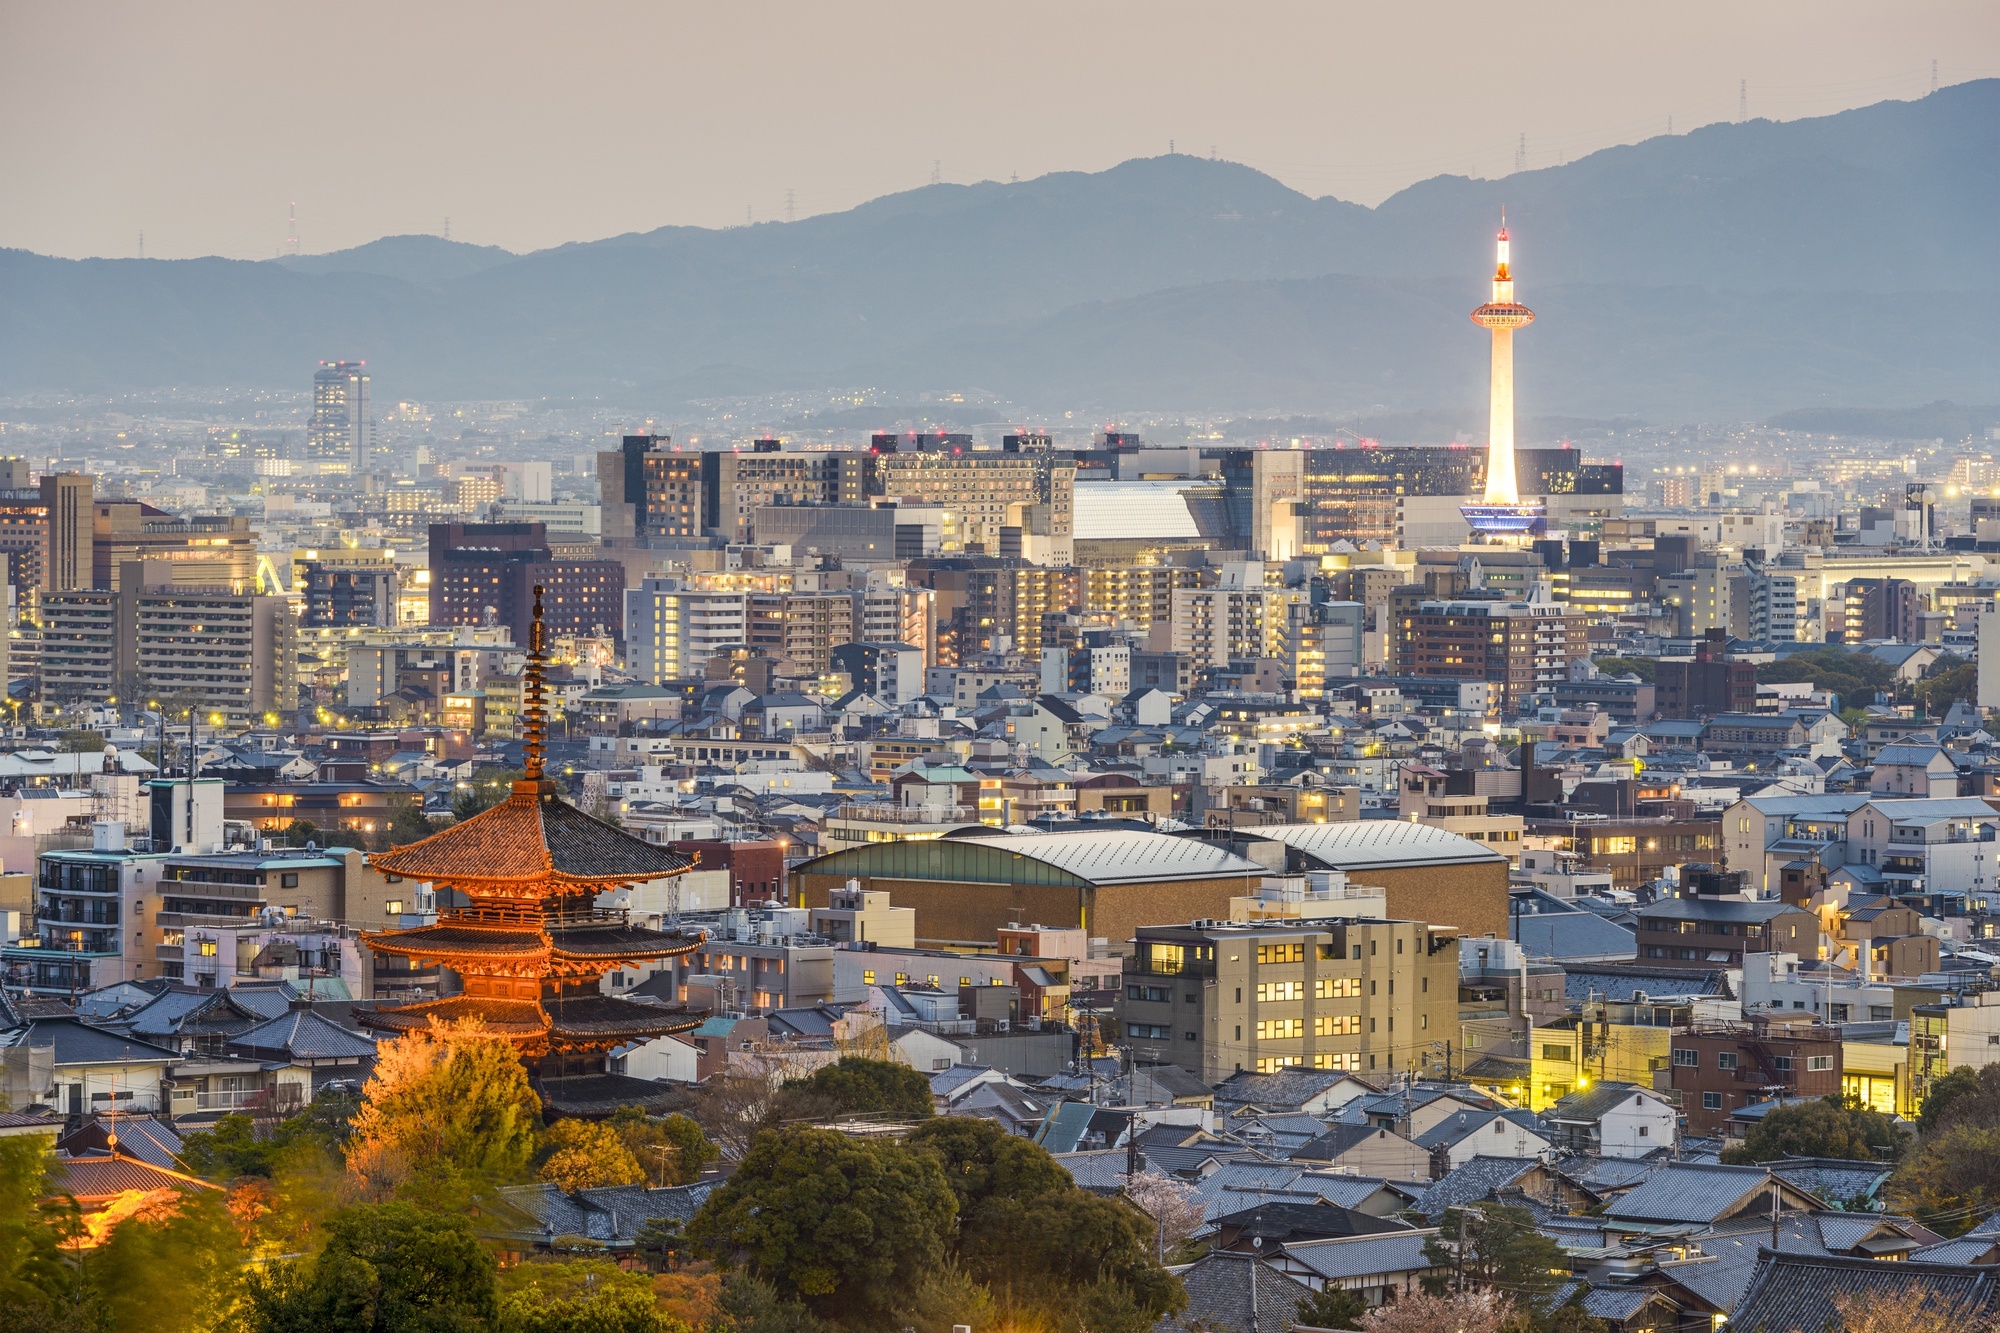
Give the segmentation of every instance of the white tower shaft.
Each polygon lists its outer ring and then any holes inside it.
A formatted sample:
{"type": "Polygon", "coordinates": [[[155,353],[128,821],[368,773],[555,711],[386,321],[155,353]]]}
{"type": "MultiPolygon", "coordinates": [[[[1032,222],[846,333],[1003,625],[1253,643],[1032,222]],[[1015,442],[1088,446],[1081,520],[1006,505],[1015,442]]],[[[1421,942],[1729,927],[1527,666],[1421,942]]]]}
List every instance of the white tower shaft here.
{"type": "Polygon", "coordinates": [[[1519,498],[1515,451],[1515,420],[1513,376],[1513,328],[1493,326],[1490,330],[1492,341],[1489,422],[1489,445],[1483,503],[1517,505],[1519,498]]]}

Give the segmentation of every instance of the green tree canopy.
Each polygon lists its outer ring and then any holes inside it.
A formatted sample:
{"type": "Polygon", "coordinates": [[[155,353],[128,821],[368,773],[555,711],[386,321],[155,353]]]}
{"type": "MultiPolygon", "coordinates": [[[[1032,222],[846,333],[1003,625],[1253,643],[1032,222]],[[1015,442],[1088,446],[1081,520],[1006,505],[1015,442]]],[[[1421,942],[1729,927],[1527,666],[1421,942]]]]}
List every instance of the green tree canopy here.
{"type": "Polygon", "coordinates": [[[488,765],[475,767],[466,787],[459,791],[453,802],[453,816],[459,820],[467,819],[502,801],[510,795],[513,783],[522,779],[524,770],[488,765]]]}
{"type": "Polygon", "coordinates": [[[1958,1235],[2000,1205],[2000,1127],[1955,1123],[1925,1137],[1918,1149],[1907,1155],[1884,1189],[1890,1208],[1910,1216],[1942,1234],[1958,1235]]]}
{"type": "Polygon", "coordinates": [[[1918,1132],[1926,1138],[1938,1131],[1955,1124],[1990,1126],[2000,1125],[2000,1065],[1988,1065],[1976,1070],[1966,1066],[1954,1069],[1932,1083],[1920,1107],[1917,1119],[1918,1132]]]}
{"type": "Polygon", "coordinates": [[[522,1175],[538,1145],[542,1106],[511,1043],[472,1024],[437,1024],[382,1044],[345,1152],[350,1166],[362,1175],[386,1183],[399,1183],[415,1174],[451,1173],[482,1180],[512,1180],[522,1175]]]}
{"type": "Polygon", "coordinates": [[[567,1192],[606,1186],[638,1184],[645,1179],[643,1169],[616,1130],[606,1123],[566,1118],[548,1128],[537,1172],[538,1179],[557,1184],[567,1192]]]}
{"type": "Polygon", "coordinates": [[[501,1280],[499,1329],[504,1333],[693,1333],[684,1322],[664,1316],[658,1309],[650,1280],[645,1275],[622,1270],[615,1264],[600,1259],[526,1262],[508,1271],[501,1280]]]}
{"type": "Polygon", "coordinates": [[[1914,692],[1923,703],[1928,714],[1940,717],[1956,702],[1977,703],[1977,665],[1947,656],[1938,661],[1927,675],[1915,685],[1914,692]]]}
{"type": "Polygon", "coordinates": [[[928,1119],[935,1113],[929,1080],[915,1070],[900,1063],[848,1055],[801,1080],[789,1081],[786,1088],[827,1101],[836,1114],[878,1113],[913,1119],[928,1119]]]}
{"type": "Polygon", "coordinates": [[[1367,1312],[1368,1306],[1365,1300],[1353,1292],[1329,1285],[1300,1302],[1296,1312],[1297,1323],[1315,1328],[1339,1330],[1356,1330],[1360,1316],[1367,1312]]]}
{"type": "Polygon", "coordinates": [[[1657,662],[1652,658],[1613,657],[1596,658],[1595,665],[1602,674],[1613,677],[1629,674],[1637,676],[1644,683],[1655,683],[1657,673],[1657,662]]]}
{"type": "Polygon", "coordinates": [[[1742,1144],[1724,1151],[1722,1161],[1732,1164],[1754,1164],[1794,1155],[1872,1161],[1894,1156],[1902,1147],[1902,1136],[1889,1117],[1873,1110],[1846,1106],[1840,1098],[1829,1096],[1818,1100],[1773,1108],[1749,1133],[1742,1144]]]}
{"type": "Polygon", "coordinates": [[[667,1186],[687,1184],[698,1179],[703,1169],[720,1158],[720,1150],[708,1138],[696,1121],[678,1112],[659,1118],[650,1117],[639,1107],[629,1106],[616,1109],[609,1123],[646,1173],[646,1178],[667,1186]]]}
{"type": "MultiPolygon", "coordinates": [[[[1533,1214],[1523,1208],[1492,1203],[1447,1210],[1437,1234],[1426,1241],[1423,1253],[1434,1264],[1459,1274],[1468,1285],[1521,1299],[1553,1292],[1569,1272],[1568,1260],[1559,1243],[1536,1229],[1533,1214]],[[1463,1255],[1458,1253],[1461,1235],[1463,1239],[1463,1255]]],[[[1449,1289],[1454,1277],[1449,1273],[1423,1279],[1427,1289],[1438,1295],[1449,1289]]]]}
{"type": "Polygon", "coordinates": [[[1757,681],[1764,684],[1810,682],[1815,689],[1836,692],[1845,706],[1857,707],[1868,703],[1876,692],[1893,692],[1897,686],[1893,667],[1865,653],[1851,652],[1835,644],[1794,653],[1756,666],[1757,681]]]}
{"type": "Polygon", "coordinates": [[[980,1119],[947,1116],[920,1125],[905,1142],[938,1160],[959,1203],[958,1260],[968,1275],[1060,1326],[1073,1324],[1088,1311],[1087,1326],[1146,1328],[1185,1303],[1180,1284],[1155,1260],[1155,1223],[1123,1200],[1101,1198],[1078,1188],[1069,1173],[1043,1148],[980,1119]]]}
{"type": "Polygon", "coordinates": [[[464,1333],[491,1328],[498,1315],[494,1258],[461,1215],[427,1213],[408,1203],[357,1205],[334,1214],[325,1223],[326,1246],[315,1259],[275,1265],[248,1278],[246,1324],[251,1333],[406,1333],[464,1333]]]}
{"type": "Polygon", "coordinates": [[[956,1201],[935,1158],[894,1143],[867,1141],[807,1126],[762,1131],[730,1179],[708,1197],[688,1228],[693,1243],[724,1265],[739,1266],[774,1288],[780,1298],[800,1300],[822,1316],[854,1320],[857,1327],[884,1327],[924,1275],[944,1260],[956,1215],[956,1201]]]}

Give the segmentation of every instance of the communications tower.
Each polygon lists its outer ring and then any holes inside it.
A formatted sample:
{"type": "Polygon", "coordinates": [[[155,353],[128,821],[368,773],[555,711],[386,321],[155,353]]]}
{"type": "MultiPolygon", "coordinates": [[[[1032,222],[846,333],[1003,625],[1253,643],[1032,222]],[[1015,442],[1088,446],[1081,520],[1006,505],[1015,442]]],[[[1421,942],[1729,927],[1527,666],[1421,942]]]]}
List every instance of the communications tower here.
{"type": "Polygon", "coordinates": [[[1492,334],[1488,457],[1484,492],[1480,503],[1461,506],[1463,515],[1482,541],[1521,539],[1545,527],[1544,505],[1520,501],[1514,440],[1513,332],[1533,322],[1534,312],[1516,300],[1510,265],[1510,244],[1503,211],[1502,224],[1497,239],[1497,259],[1490,300],[1470,313],[1472,321],[1492,334]]]}

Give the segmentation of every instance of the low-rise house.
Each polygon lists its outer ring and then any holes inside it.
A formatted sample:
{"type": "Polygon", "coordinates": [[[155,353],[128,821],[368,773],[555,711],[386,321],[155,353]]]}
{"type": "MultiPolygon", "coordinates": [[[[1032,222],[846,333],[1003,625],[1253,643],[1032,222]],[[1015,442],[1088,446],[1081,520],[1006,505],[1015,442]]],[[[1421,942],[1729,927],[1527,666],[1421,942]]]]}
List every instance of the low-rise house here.
{"type": "Polygon", "coordinates": [[[1555,1145],[1569,1152],[1623,1158],[1641,1158],[1675,1145],[1678,1116],[1671,1104],[1650,1089],[1626,1082],[1606,1081],[1564,1097],[1541,1113],[1542,1122],[1549,1130],[1555,1145]]]}
{"type": "Polygon", "coordinates": [[[1667,1164],[1634,1188],[1618,1197],[1603,1211],[1607,1230],[1616,1231],[1627,1224],[1639,1230],[1662,1224],[1681,1224],[1713,1227],[1736,1219],[1769,1218],[1774,1194],[1780,1211],[1812,1211],[1819,1206],[1814,1195],[1763,1167],[1677,1162],[1667,1164]]]}
{"type": "Polygon", "coordinates": [[[1455,1112],[1417,1135],[1414,1142],[1432,1155],[1432,1176],[1440,1176],[1478,1156],[1537,1157],[1549,1153],[1554,1145],[1527,1112],[1464,1110],[1455,1112]]]}
{"type": "Polygon", "coordinates": [[[1428,1180],[1431,1176],[1431,1155],[1427,1149],[1393,1131],[1371,1124],[1334,1124],[1325,1133],[1294,1150],[1292,1161],[1302,1164],[1316,1164],[1325,1169],[1397,1180],[1428,1180]]]}
{"type": "Polygon", "coordinates": [[[1423,1278],[1441,1269],[1425,1252],[1427,1243],[1439,1234],[1435,1227],[1384,1234],[1299,1242],[1285,1245],[1272,1263],[1279,1270],[1313,1290],[1339,1289],[1357,1293],[1371,1308],[1418,1292],[1423,1278]]]}

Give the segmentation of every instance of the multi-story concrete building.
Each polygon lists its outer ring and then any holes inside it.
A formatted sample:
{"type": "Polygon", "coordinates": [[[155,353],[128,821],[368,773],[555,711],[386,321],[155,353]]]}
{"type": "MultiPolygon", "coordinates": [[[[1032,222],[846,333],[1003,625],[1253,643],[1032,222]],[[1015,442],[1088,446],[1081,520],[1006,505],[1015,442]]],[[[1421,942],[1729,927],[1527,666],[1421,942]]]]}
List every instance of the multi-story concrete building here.
{"type": "Polygon", "coordinates": [[[312,409],[306,432],[306,465],[318,474],[357,475],[366,470],[372,447],[372,424],[370,404],[370,377],[363,361],[322,362],[314,375],[312,409]]]}
{"type": "Polygon", "coordinates": [[[125,569],[134,561],[173,563],[176,580],[186,584],[229,588],[234,591],[280,592],[269,575],[260,581],[259,536],[246,517],[218,515],[178,517],[141,502],[100,500],[94,504],[90,588],[115,589],[121,587],[125,569]]]}
{"type": "Polygon", "coordinates": [[[534,587],[543,587],[544,624],[550,634],[606,634],[622,639],[626,566],[617,560],[559,558],[548,543],[546,531],[540,523],[449,524],[429,526],[429,623],[433,626],[507,625],[518,644],[526,644],[534,606],[534,587]]]}
{"type": "Polygon", "coordinates": [[[52,474],[42,478],[37,486],[29,483],[25,459],[0,459],[0,551],[6,556],[7,576],[25,610],[40,592],[73,590],[92,586],[93,478],[83,474],[52,474]]]}
{"type": "Polygon", "coordinates": [[[1635,937],[1640,965],[1654,967],[1678,967],[1707,972],[1746,966],[1745,954],[1812,951],[1818,946],[1820,921],[1813,913],[1781,901],[1715,897],[1664,898],[1635,912],[1635,937]]]}
{"type": "Polygon", "coordinates": [[[1214,587],[1219,573],[1213,566],[1152,565],[1087,566],[1082,572],[1083,610],[1090,622],[1142,630],[1171,620],[1175,590],[1214,587]]]}
{"type": "Polygon", "coordinates": [[[748,596],[742,593],[689,591],[677,577],[644,578],[639,588],[626,590],[626,668],[641,680],[656,684],[699,675],[710,659],[727,647],[749,643],[748,596]]]}
{"type": "Polygon", "coordinates": [[[963,519],[966,551],[1002,555],[1002,528],[1021,529],[1024,557],[1035,563],[1066,566],[1073,562],[1075,462],[1064,456],[1050,453],[979,453],[924,450],[881,454],[874,459],[874,485],[879,495],[910,501],[951,506],[963,519]]]}
{"type": "Polygon", "coordinates": [[[1272,1072],[1291,1067],[1353,1070],[1363,1074],[1444,1071],[1458,1038],[1458,945],[1455,933],[1419,922],[1358,919],[1213,923],[1139,928],[1117,1011],[1120,1034],[1138,1063],[1179,1065],[1212,1084],[1240,1071],[1272,1072]]]}
{"type": "Polygon", "coordinates": [[[297,626],[288,600],[244,590],[176,583],[189,569],[167,561],[127,562],[118,591],[100,589],[52,594],[43,602],[43,693],[57,702],[104,702],[120,697],[166,702],[222,714],[238,726],[297,707],[297,626]]]}
{"type": "Polygon", "coordinates": [[[1415,676],[1489,681],[1501,687],[1501,707],[1510,714],[1521,709],[1538,690],[1551,689],[1568,678],[1571,661],[1588,656],[1585,619],[1564,604],[1540,600],[1518,601],[1453,600],[1420,602],[1404,629],[1409,646],[1407,663],[1399,662],[1398,669],[1415,676]]]}
{"type": "Polygon", "coordinates": [[[1705,1136],[1723,1133],[1733,1113],[1750,1104],[1784,1098],[1818,1098],[1842,1093],[1843,1051],[1837,1028],[1760,1019],[1740,1024],[1697,1025],[1674,1033],[1671,1042],[1671,1086],[1679,1095],[1689,1134],[1705,1136]]]}
{"type": "Polygon", "coordinates": [[[1850,813],[1846,822],[1846,862],[1874,869],[1880,876],[1879,889],[1894,896],[1956,890],[1982,896],[2000,886],[2000,812],[1978,797],[1897,799],[1873,798],[1850,813]]]}
{"type": "Polygon", "coordinates": [[[1197,669],[1267,658],[1290,663],[1293,629],[1309,615],[1301,609],[1309,603],[1309,593],[1304,588],[1274,588],[1263,585],[1261,563],[1224,570],[1220,587],[1177,589],[1173,594],[1170,651],[1187,654],[1197,669]]]}

